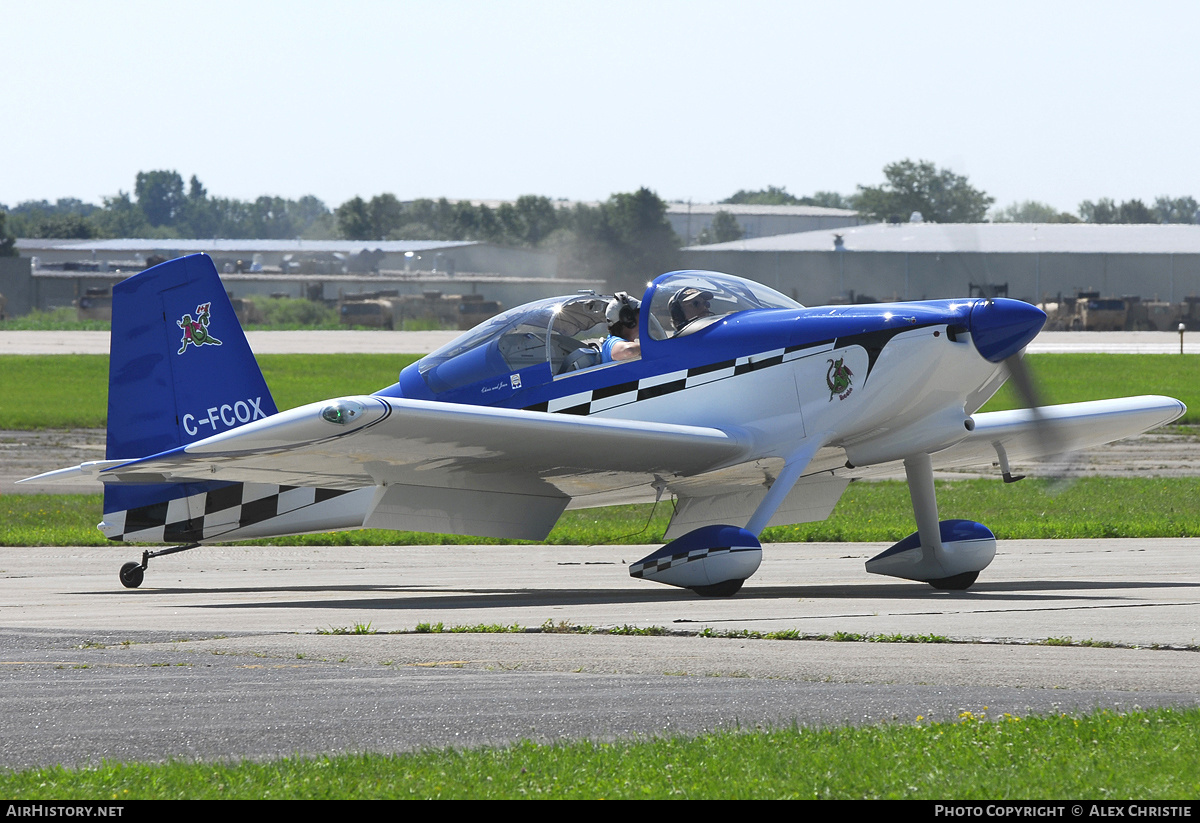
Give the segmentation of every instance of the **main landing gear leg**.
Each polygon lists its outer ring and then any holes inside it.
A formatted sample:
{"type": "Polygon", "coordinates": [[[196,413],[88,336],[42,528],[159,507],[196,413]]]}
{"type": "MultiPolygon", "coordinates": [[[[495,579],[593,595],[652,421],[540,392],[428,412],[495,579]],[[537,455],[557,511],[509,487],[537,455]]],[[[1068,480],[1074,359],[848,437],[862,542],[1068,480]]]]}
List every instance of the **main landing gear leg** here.
{"type": "Polygon", "coordinates": [[[756,571],[761,563],[762,551],[758,536],[781,505],[817,451],[829,437],[813,437],[787,460],[784,467],[769,489],[744,529],[729,525],[713,525],[700,527],[676,539],[630,566],[630,576],[690,589],[703,597],[730,597],[739,591],[746,579],[756,571]]]}
{"type": "Polygon", "coordinates": [[[919,454],[905,459],[904,463],[918,531],[868,561],[865,566],[868,572],[925,582],[940,590],[965,590],[974,583],[978,575],[995,558],[995,536],[983,525],[972,521],[958,520],[939,521],[931,459],[928,454],[919,454]]]}
{"type": "Polygon", "coordinates": [[[127,588],[138,588],[142,584],[149,560],[152,558],[185,551],[199,547],[200,542],[186,545],[173,547],[152,552],[144,550],[141,563],[129,562],[123,565],[119,573],[119,578],[122,585],[127,588]]]}

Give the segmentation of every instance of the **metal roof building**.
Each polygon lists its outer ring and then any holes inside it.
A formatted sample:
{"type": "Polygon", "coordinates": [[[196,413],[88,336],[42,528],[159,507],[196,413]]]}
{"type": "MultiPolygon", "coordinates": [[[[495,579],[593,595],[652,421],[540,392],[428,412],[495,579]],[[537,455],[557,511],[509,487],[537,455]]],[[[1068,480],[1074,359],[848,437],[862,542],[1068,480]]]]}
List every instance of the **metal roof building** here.
{"type": "Polygon", "coordinates": [[[970,295],[972,285],[1007,286],[1009,296],[1034,302],[1080,290],[1099,291],[1105,295],[1132,295],[1175,302],[1200,292],[1200,225],[991,224],[902,223],[868,225],[828,231],[814,231],[685,248],[684,256],[687,267],[725,271],[762,282],[813,306],[853,292],[883,300],[928,299],[970,295]]]}
{"type": "Polygon", "coordinates": [[[602,286],[599,281],[557,277],[557,255],[543,251],[506,247],[473,241],[217,240],[127,238],[106,240],[17,239],[22,267],[0,271],[0,290],[7,298],[9,315],[19,316],[34,308],[45,309],[69,305],[91,288],[104,288],[143,268],[154,255],[168,259],[201,252],[212,257],[229,291],[239,297],[263,294],[336,298],[339,294],[394,289],[404,294],[432,291],[484,294],[509,306],[546,296],[602,286]]]}
{"type": "Polygon", "coordinates": [[[378,268],[390,270],[480,272],[519,276],[555,277],[556,255],[532,250],[505,247],[474,241],[355,241],[351,240],[179,239],[130,238],[99,240],[26,239],[17,240],[17,249],[22,256],[37,257],[40,263],[91,261],[100,263],[111,262],[144,261],[148,256],[159,255],[168,258],[201,252],[209,254],[223,271],[225,264],[243,260],[247,271],[255,259],[265,267],[278,269],[285,260],[302,266],[303,261],[318,259],[349,259],[364,253],[376,255],[378,268]]]}
{"type": "Polygon", "coordinates": [[[782,205],[712,204],[669,203],[666,216],[676,233],[686,245],[693,243],[703,230],[709,227],[718,211],[726,211],[735,217],[744,234],[744,238],[762,238],[775,235],[857,226],[861,222],[857,213],[852,210],[811,206],[782,205]]]}

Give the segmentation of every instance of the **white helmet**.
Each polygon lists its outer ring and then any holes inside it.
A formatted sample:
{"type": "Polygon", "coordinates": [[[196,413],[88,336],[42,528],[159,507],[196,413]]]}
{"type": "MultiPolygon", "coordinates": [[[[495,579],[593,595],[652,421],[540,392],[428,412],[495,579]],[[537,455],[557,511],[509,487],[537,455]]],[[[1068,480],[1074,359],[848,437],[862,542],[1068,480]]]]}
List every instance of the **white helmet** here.
{"type": "Polygon", "coordinates": [[[621,325],[631,328],[636,327],[638,320],[638,314],[640,310],[640,301],[625,292],[617,292],[614,297],[609,300],[606,310],[606,321],[609,327],[621,325]]]}

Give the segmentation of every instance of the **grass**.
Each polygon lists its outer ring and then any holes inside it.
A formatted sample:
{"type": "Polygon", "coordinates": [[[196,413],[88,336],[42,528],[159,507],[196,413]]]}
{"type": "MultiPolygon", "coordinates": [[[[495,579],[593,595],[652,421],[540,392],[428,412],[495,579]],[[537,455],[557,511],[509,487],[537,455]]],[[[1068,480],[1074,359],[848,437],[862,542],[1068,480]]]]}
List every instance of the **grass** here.
{"type": "MultiPolygon", "coordinates": [[[[0,321],[0,331],[110,331],[110,322],[101,320],[75,320],[75,309],[65,307],[46,312],[37,312],[18,318],[0,321]]],[[[242,325],[243,331],[312,331],[379,330],[379,326],[371,325],[348,324],[340,321],[333,309],[329,309],[332,319],[322,318],[309,322],[283,320],[258,323],[246,323],[242,325]]],[[[458,327],[446,325],[433,318],[409,318],[400,321],[394,330],[403,331],[459,331],[458,327]]]]}
{"type": "MultiPolygon", "coordinates": [[[[938,482],[937,490],[941,518],[979,519],[1001,539],[1200,537],[1200,478],[1092,478],[1082,478],[1057,494],[1048,481],[1034,477],[1012,485],[989,479],[938,482]]],[[[769,528],[763,534],[763,542],[896,542],[915,530],[908,490],[902,480],[851,484],[826,521],[769,528]]],[[[101,517],[100,495],[5,495],[0,498],[0,546],[104,545],[108,543],[94,527],[101,517]]],[[[660,544],[671,509],[661,504],[645,530],[650,505],[567,511],[545,542],[555,545],[660,544]]],[[[359,530],[254,541],[258,545],[369,546],[502,544],[516,541],[466,536],[380,530],[359,530]]]]}
{"type": "MultiPolygon", "coordinates": [[[[104,427],[106,421],[108,356],[104,355],[57,355],[37,356],[5,355],[0,360],[0,429],[104,427]]],[[[1046,405],[1140,394],[1165,394],[1182,400],[1190,409],[1178,423],[1200,424],[1200,361],[1177,355],[1047,354],[1028,356],[1046,405]]],[[[280,410],[338,396],[370,393],[395,382],[399,371],[419,356],[388,353],[373,354],[263,355],[258,360],[280,410]]],[[[1000,410],[1020,405],[1007,385],[984,407],[984,411],[1000,410]]]]}
{"type": "Polygon", "coordinates": [[[110,325],[109,321],[93,320],[79,321],[75,307],[67,306],[44,311],[35,309],[26,315],[0,320],[0,331],[109,331],[110,325]]]}
{"type": "Polygon", "coordinates": [[[11,801],[64,800],[126,801],[139,799],[598,798],[627,799],[676,798],[1005,800],[1084,797],[1096,800],[1190,800],[1200,795],[1200,710],[1115,713],[1104,711],[1082,716],[989,717],[986,708],[962,711],[952,722],[929,722],[919,716],[906,722],[858,728],[791,728],[619,742],[582,741],[545,746],[525,741],[505,748],[447,749],[396,755],[363,754],[236,763],[105,764],[84,769],[45,768],[0,775],[0,793],[11,801]]]}
{"type": "MultiPolygon", "coordinates": [[[[7,355],[0,359],[0,429],[104,428],[107,420],[108,355],[7,355]]],[[[395,382],[400,371],[420,355],[389,354],[261,355],[258,360],[278,407],[284,409],[339,396],[370,393],[395,382]]]]}
{"type": "MultiPolygon", "coordinates": [[[[369,327],[341,324],[336,307],[298,298],[279,298],[257,295],[250,299],[262,317],[262,322],[242,324],[245,330],[333,330],[369,327]]],[[[35,310],[26,315],[0,320],[0,331],[110,331],[110,321],[94,320],[79,320],[76,308],[68,306],[45,311],[35,310]]],[[[445,328],[434,319],[421,318],[403,322],[403,330],[435,330],[445,328]]]]}
{"type": "Polygon", "coordinates": [[[326,629],[318,630],[317,634],[330,635],[369,635],[378,634],[377,630],[373,628],[370,622],[363,623],[359,622],[350,627],[330,627],[326,629]]]}
{"type": "MultiPolygon", "coordinates": [[[[1200,421],[1200,360],[1187,355],[1120,354],[1036,354],[1026,357],[1044,405],[1147,394],[1171,396],[1183,401],[1189,410],[1177,423],[1194,424],[1200,421]]],[[[1023,405],[1010,385],[1006,384],[982,410],[987,411],[1005,410],[1023,405]]]]}

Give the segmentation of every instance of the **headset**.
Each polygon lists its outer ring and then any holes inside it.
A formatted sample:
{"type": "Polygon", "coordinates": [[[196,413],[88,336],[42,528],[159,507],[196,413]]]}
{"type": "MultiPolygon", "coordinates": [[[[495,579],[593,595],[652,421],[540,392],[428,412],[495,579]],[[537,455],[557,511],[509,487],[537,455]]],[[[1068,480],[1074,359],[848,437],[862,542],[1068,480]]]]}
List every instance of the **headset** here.
{"type": "Polygon", "coordinates": [[[611,331],[615,327],[635,328],[637,326],[641,302],[625,292],[617,292],[609,302],[606,311],[606,321],[611,331]]]}

